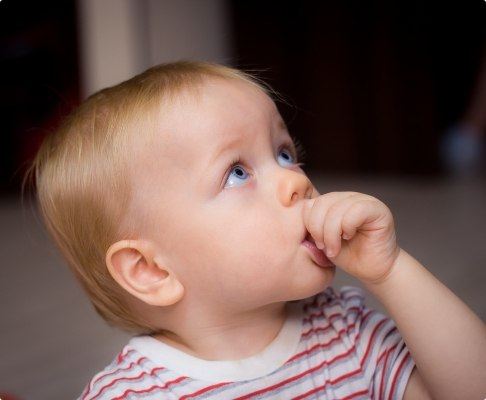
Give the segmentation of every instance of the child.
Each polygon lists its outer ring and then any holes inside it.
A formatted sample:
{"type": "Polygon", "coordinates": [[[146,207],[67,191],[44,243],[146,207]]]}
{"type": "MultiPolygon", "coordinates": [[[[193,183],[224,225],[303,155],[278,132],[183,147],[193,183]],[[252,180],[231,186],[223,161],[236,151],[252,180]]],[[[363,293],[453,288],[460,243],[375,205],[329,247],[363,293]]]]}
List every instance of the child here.
{"type": "Polygon", "coordinates": [[[35,171],[40,209],[50,234],[88,294],[97,312],[110,324],[135,334],[111,363],[88,382],[79,399],[402,399],[482,399],[486,394],[486,332],[483,322],[462,302],[397,243],[392,214],[385,204],[371,196],[354,192],[318,193],[301,167],[298,151],[273,101],[271,89],[247,73],[212,63],[183,61],[156,66],[127,81],[92,95],[43,143],[29,173],[35,171]],[[330,286],[337,266],[358,279],[385,305],[393,320],[365,306],[363,290],[348,286],[336,291],[330,286]]]}

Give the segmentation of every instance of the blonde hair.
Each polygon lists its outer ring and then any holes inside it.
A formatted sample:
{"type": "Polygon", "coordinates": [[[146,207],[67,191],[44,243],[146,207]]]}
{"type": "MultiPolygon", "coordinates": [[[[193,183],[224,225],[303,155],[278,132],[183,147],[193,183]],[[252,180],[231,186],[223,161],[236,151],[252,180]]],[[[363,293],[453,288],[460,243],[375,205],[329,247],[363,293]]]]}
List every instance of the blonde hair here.
{"type": "Polygon", "coordinates": [[[192,90],[201,86],[205,78],[212,77],[241,80],[257,87],[273,98],[279,95],[264,82],[248,72],[213,63],[192,61],[180,61],[155,66],[138,75],[117,85],[100,90],[89,97],[63,120],[57,130],[46,137],[25,174],[22,186],[22,197],[26,182],[35,179],[37,205],[48,232],[88,296],[96,311],[108,324],[136,334],[156,332],[158,328],[152,325],[141,316],[134,313],[126,300],[127,293],[111,276],[105,264],[106,252],[112,243],[124,239],[132,239],[133,227],[130,223],[122,225],[132,195],[128,177],[128,157],[130,141],[138,131],[137,126],[163,99],[168,104],[185,90],[192,90]]]}

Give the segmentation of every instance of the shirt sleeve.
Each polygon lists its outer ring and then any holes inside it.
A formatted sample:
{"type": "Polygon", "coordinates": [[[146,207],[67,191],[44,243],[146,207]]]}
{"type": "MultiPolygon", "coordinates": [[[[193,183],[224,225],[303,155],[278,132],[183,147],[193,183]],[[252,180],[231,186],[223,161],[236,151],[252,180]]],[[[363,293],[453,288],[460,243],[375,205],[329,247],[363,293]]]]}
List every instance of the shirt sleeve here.
{"type": "Polygon", "coordinates": [[[349,334],[354,341],[358,358],[366,378],[369,383],[370,394],[372,399],[381,400],[397,400],[402,399],[409,378],[415,364],[405,343],[393,320],[381,313],[366,306],[364,291],[360,288],[348,286],[342,286],[339,296],[341,298],[345,313],[346,322],[350,328],[349,334]]]}

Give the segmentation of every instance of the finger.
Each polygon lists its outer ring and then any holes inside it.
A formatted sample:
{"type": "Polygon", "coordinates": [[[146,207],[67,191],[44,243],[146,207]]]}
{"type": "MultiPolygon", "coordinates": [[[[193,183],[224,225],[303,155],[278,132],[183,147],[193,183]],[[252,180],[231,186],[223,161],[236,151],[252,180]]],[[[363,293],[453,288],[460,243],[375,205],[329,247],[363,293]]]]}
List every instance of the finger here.
{"type": "Polygon", "coordinates": [[[307,207],[307,208],[304,212],[304,223],[308,231],[315,241],[317,246],[324,244],[323,230],[323,226],[326,216],[327,210],[336,202],[357,194],[356,192],[330,192],[313,199],[312,205],[307,207]]]}
{"type": "Polygon", "coordinates": [[[341,237],[343,233],[342,223],[344,214],[358,201],[364,197],[360,194],[352,195],[340,201],[333,204],[329,209],[324,220],[323,231],[324,243],[326,250],[326,255],[329,257],[334,257],[338,255],[341,249],[341,237]]]}
{"type": "Polygon", "coordinates": [[[342,224],[342,229],[348,236],[353,237],[358,229],[366,230],[366,225],[384,216],[380,202],[376,199],[372,200],[368,199],[361,199],[355,203],[348,209],[343,217],[342,224]]]}

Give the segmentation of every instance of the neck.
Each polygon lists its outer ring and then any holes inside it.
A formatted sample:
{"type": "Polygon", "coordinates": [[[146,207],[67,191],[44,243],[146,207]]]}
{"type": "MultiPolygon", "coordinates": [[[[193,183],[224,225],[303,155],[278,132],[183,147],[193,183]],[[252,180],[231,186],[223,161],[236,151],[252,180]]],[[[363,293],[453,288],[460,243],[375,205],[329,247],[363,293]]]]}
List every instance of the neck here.
{"type": "Polygon", "coordinates": [[[254,311],[248,311],[231,317],[212,314],[197,313],[197,318],[188,320],[182,324],[177,324],[177,330],[164,330],[152,336],[166,344],[178,349],[195,357],[210,361],[237,360],[250,357],[262,351],[275,339],[282,328],[288,315],[288,308],[284,302],[267,305],[254,311]]]}

